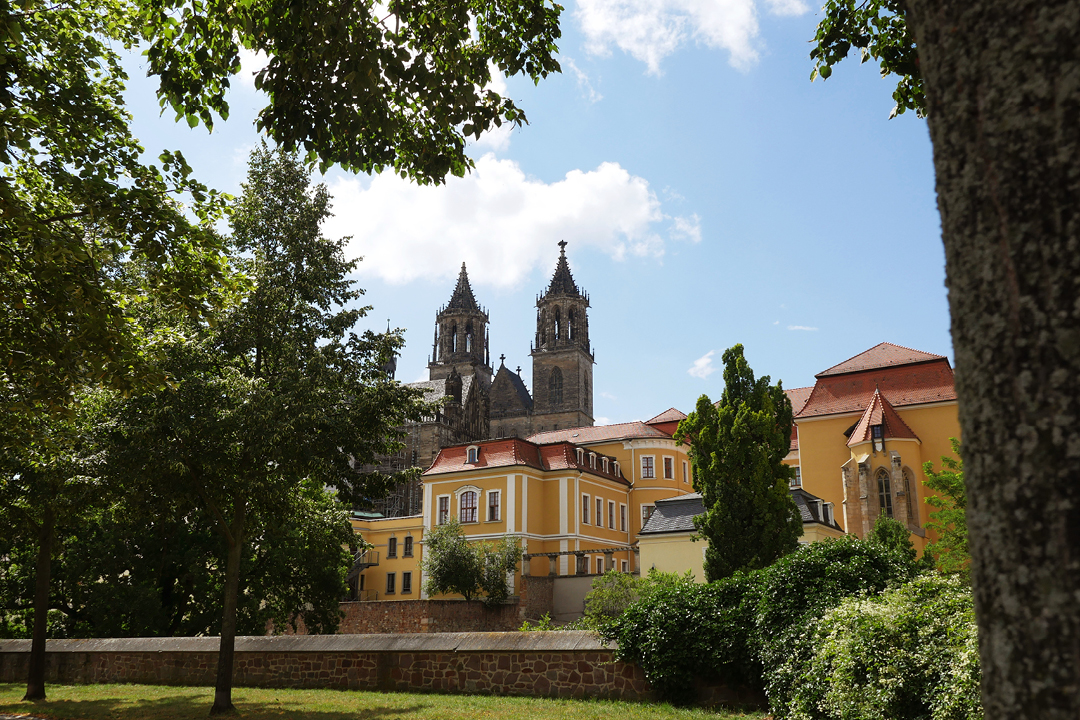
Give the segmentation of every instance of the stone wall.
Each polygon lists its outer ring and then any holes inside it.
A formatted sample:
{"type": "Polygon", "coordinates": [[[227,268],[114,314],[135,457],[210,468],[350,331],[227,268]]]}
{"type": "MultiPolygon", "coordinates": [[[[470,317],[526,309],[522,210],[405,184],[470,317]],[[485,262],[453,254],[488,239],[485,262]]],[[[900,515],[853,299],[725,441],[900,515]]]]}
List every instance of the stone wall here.
{"type": "Polygon", "coordinates": [[[490,607],[485,606],[479,601],[447,600],[406,600],[389,602],[348,602],[340,604],[344,615],[337,631],[341,634],[394,634],[468,632],[495,632],[516,630],[522,625],[523,619],[518,601],[490,607]]]}
{"type": "MultiPolygon", "coordinates": [[[[390,635],[239,637],[236,641],[234,683],[238,686],[321,688],[565,697],[594,697],[630,700],[654,700],[640,667],[614,660],[615,647],[602,642],[589,632],[555,632],[519,633],[454,633],[390,635]]],[[[50,683],[132,683],[213,686],[215,680],[218,637],[166,638],[48,640],[46,681],[50,683]]],[[[30,640],[0,640],[0,682],[22,682],[26,677],[30,647],[30,640]]],[[[701,699],[710,703],[756,703],[762,698],[730,691],[722,686],[701,686],[701,699]]]]}

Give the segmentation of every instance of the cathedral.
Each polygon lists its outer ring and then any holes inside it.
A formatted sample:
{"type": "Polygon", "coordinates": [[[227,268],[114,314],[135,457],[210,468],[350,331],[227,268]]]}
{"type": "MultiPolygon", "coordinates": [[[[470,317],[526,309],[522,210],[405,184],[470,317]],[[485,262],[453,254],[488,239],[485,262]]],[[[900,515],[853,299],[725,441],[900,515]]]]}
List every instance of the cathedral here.
{"type": "MultiPolygon", "coordinates": [[[[536,333],[531,346],[533,392],[529,390],[521,376],[521,368],[509,369],[500,355],[498,369],[492,367],[489,343],[488,313],[477,303],[463,262],[451,299],[436,313],[434,340],[428,365],[429,379],[406,385],[423,390],[425,402],[444,401],[435,415],[405,426],[405,449],[386,463],[385,471],[397,471],[411,467],[429,468],[442,447],[491,438],[527,437],[538,432],[593,425],[593,366],[596,358],[590,346],[588,317],[589,297],[575,284],[566,255],[566,242],[562,240],[555,271],[545,292],[537,297],[536,333]]],[[[419,480],[399,489],[375,505],[376,512],[387,518],[417,513],[422,498],[419,480]]]]}

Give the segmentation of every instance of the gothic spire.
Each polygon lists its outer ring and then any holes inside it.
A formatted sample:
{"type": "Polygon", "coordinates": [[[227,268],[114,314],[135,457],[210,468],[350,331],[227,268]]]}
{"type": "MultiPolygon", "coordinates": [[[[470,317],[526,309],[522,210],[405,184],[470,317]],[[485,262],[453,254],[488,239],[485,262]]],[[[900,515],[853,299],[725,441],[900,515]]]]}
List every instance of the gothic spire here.
{"type": "Polygon", "coordinates": [[[561,241],[558,243],[561,248],[557,266],[548,289],[545,295],[559,295],[580,296],[581,294],[573,279],[568,263],[565,252],[566,241],[561,241]]]}
{"type": "Polygon", "coordinates": [[[445,309],[456,309],[478,311],[480,310],[472,291],[468,277],[465,263],[463,262],[455,290],[445,309]]]}

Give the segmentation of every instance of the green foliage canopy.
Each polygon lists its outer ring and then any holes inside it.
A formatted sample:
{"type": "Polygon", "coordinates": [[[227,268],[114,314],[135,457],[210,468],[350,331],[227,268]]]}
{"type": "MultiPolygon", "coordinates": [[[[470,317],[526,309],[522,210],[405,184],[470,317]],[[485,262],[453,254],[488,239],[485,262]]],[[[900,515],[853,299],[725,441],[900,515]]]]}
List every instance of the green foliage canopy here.
{"type": "Polygon", "coordinates": [[[898,80],[893,95],[896,105],[892,111],[891,118],[913,109],[920,118],[926,115],[926,101],[915,39],[908,26],[905,0],[826,0],[822,10],[823,17],[818,26],[810,56],[816,62],[811,74],[811,82],[818,76],[824,80],[830,77],[834,66],[846,58],[854,47],[859,49],[862,64],[872,59],[879,63],[881,76],[898,75],[898,80]]]}
{"type": "Polygon", "coordinates": [[[925,485],[938,494],[927,496],[927,503],[936,509],[930,513],[925,527],[938,533],[938,541],[927,545],[927,552],[932,555],[942,571],[948,573],[958,573],[966,578],[969,574],[970,558],[966,517],[967,500],[960,441],[955,438],[950,438],[954,457],[941,456],[942,470],[936,473],[931,462],[924,463],[925,485]]]}
{"type": "Polygon", "coordinates": [[[726,577],[737,571],[762,568],[795,549],[802,532],[801,516],[789,493],[789,480],[792,470],[782,462],[789,450],[793,409],[780,383],[771,386],[769,376],[756,379],[744,356],[742,345],[735,345],[723,353],[725,388],[721,401],[714,405],[706,395],[699,398],[696,410],[679,424],[675,439],[689,444],[694,470],[694,486],[702,495],[706,513],[694,519],[695,525],[709,542],[705,556],[705,576],[711,581],[726,577]]]}
{"type": "Polygon", "coordinates": [[[450,517],[446,523],[436,526],[425,533],[423,559],[421,565],[426,577],[424,591],[430,595],[457,593],[469,601],[480,596],[486,604],[492,605],[504,602],[508,599],[507,573],[515,572],[522,555],[522,549],[515,539],[505,536],[496,542],[469,542],[456,518],[450,517]]]}

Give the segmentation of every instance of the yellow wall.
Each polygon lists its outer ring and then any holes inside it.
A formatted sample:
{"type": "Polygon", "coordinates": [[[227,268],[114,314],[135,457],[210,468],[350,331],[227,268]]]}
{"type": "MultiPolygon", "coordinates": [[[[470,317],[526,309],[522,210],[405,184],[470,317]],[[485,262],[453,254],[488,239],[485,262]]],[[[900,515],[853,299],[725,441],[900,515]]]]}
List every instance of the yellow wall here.
{"type": "Polygon", "coordinates": [[[420,598],[421,592],[421,577],[419,563],[422,551],[423,524],[421,516],[380,519],[352,519],[353,529],[379,553],[379,564],[362,571],[364,592],[376,591],[378,600],[407,600],[420,598]],[[402,593],[402,577],[405,572],[413,573],[411,593],[402,593]],[[395,573],[395,594],[386,595],[386,579],[389,572],[395,573]],[[397,538],[397,557],[387,557],[390,536],[397,538]],[[413,537],[413,557],[404,556],[406,536],[413,537]]]}
{"type": "Polygon", "coordinates": [[[693,541],[694,533],[685,532],[660,535],[646,535],[639,539],[641,570],[642,577],[652,568],[665,572],[675,572],[682,574],[690,569],[696,581],[705,583],[704,564],[704,552],[709,543],[703,538],[693,541]]]}

